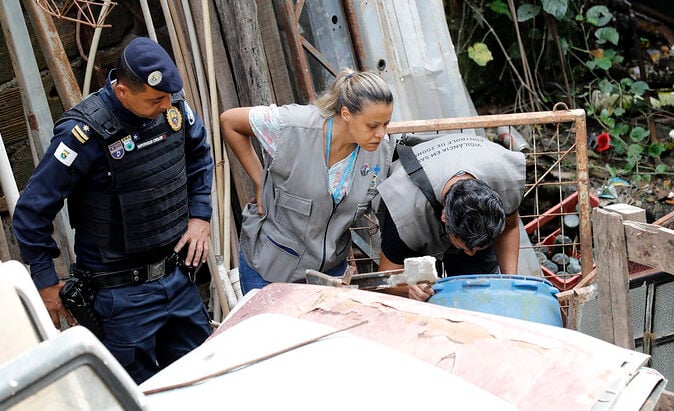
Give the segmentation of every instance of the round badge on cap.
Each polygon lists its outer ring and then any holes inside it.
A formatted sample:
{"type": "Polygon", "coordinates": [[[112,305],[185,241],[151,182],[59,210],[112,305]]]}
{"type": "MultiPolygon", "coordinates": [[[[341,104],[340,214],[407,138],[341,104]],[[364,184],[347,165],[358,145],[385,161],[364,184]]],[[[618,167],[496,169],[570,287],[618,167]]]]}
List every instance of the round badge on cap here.
{"type": "Polygon", "coordinates": [[[155,70],[148,75],[148,77],[147,81],[148,85],[153,86],[153,87],[159,84],[162,80],[162,74],[159,70],[155,70]]]}

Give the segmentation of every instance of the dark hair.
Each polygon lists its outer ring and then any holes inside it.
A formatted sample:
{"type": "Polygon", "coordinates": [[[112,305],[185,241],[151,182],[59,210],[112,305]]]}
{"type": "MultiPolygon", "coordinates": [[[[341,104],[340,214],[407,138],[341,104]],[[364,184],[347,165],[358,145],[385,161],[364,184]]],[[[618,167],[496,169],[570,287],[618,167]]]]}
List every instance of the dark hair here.
{"type": "Polygon", "coordinates": [[[123,52],[117,61],[115,72],[118,82],[123,84],[128,87],[131,91],[136,92],[140,92],[144,91],[145,87],[145,82],[132,73],[126,64],[123,57],[123,52]]]}
{"type": "Polygon", "coordinates": [[[488,185],[484,182],[476,179],[465,179],[458,181],[451,185],[445,196],[443,212],[446,220],[445,226],[448,233],[458,237],[469,250],[476,248],[489,246],[503,231],[505,227],[505,213],[502,200],[499,195],[488,185]]]}
{"type": "Polygon", "coordinates": [[[359,113],[362,109],[364,102],[382,103],[389,104],[393,103],[393,95],[388,85],[380,76],[373,72],[358,72],[351,69],[343,69],[337,76],[332,86],[312,103],[321,109],[323,116],[327,118],[332,117],[338,114],[342,107],[346,107],[351,113],[359,113]]]}

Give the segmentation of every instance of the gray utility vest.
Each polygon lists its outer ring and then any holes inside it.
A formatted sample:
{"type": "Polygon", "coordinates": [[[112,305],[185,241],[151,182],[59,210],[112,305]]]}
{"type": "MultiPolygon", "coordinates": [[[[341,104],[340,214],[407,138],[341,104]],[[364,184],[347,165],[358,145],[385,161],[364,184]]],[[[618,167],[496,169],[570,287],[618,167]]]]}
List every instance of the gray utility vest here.
{"type": "Polygon", "coordinates": [[[353,168],[353,181],[349,191],[336,206],[328,189],[323,130],[325,120],[316,106],[287,105],[279,107],[280,121],[280,132],[277,149],[272,160],[265,154],[265,169],[263,179],[262,199],[265,215],[261,217],[257,215],[257,204],[247,204],[243,211],[243,220],[240,239],[240,246],[247,263],[268,282],[296,282],[305,280],[305,269],[313,269],[324,272],[337,266],[346,259],[351,238],[349,228],[369,208],[371,200],[377,193],[376,186],[388,172],[390,159],[387,141],[383,141],[376,152],[370,152],[360,149],[353,168]]]}
{"type": "Polygon", "coordinates": [[[182,122],[184,107],[182,95],[172,95],[173,108],[166,112],[173,115],[170,124],[166,115],[161,115],[142,130],[124,130],[115,116],[96,94],[92,94],[79,104],[64,114],[59,122],[73,119],[81,121],[90,126],[108,161],[112,178],[112,185],[102,192],[83,191],[74,193],[68,200],[71,224],[77,231],[77,236],[92,242],[101,248],[127,254],[150,250],[176,242],[186,231],[189,213],[188,207],[184,128],[182,122]]]}
{"type": "MultiPolygon", "coordinates": [[[[506,215],[510,215],[518,210],[523,194],[526,176],[525,159],[523,153],[511,151],[482,137],[466,134],[457,133],[438,136],[428,141],[416,145],[412,148],[431,184],[436,200],[442,204],[441,192],[446,182],[458,172],[462,170],[485,182],[500,195],[503,202],[506,215]]],[[[432,207],[421,191],[410,179],[398,160],[391,165],[391,175],[379,187],[379,192],[395,224],[402,241],[413,250],[440,258],[444,252],[451,247],[449,239],[441,235],[441,223],[435,215],[432,207]]]]}

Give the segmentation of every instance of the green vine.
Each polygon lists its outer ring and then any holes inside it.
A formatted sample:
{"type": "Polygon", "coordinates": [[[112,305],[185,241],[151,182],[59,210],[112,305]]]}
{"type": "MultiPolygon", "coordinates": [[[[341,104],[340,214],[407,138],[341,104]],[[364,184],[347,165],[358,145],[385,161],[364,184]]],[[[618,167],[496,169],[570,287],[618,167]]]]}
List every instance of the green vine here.
{"type": "MultiPolygon", "coordinates": [[[[555,62],[564,76],[566,94],[570,101],[584,107],[588,117],[596,122],[599,132],[608,132],[612,151],[608,156],[616,160],[622,158],[624,162],[612,161],[621,166],[610,166],[612,175],[626,176],[636,180],[649,180],[654,174],[671,174],[670,168],[660,160],[663,153],[674,148],[654,138],[654,132],[649,131],[649,119],[661,110],[665,102],[660,102],[647,83],[615,70],[625,61],[617,49],[621,38],[618,30],[611,25],[615,23],[614,16],[606,6],[594,5],[586,10],[576,2],[565,0],[542,0],[518,5],[513,19],[514,1],[492,0],[485,2],[465,1],[481,26],[489,27],[487,34],[493,35],[511,69],[515,70],[512,60],[520,58],[516,50],[526,50],[527,55],[541,49],[533,44],[541,44],[546,35],[541,30],[550,30],[549,26],[553,26],[561,61],[555,62]],[[519,25],[519,29],[525,28],[527,47],[505,46],[503,30],[496,22],[504,17],[519,25]]],[[[466,46],[468,59],[481,66],[488,66],[494,60],[486,40],[483,38],[466,46]]],[[[544,102],[559,101],[558,96],[549,96],[537,85],[525,84],[519,74],[515,73],[523,89],[538,94],[535,100],[544,102]]],[[[528,61],[540,62],[541,56],[529,56],[528,61]]]]}

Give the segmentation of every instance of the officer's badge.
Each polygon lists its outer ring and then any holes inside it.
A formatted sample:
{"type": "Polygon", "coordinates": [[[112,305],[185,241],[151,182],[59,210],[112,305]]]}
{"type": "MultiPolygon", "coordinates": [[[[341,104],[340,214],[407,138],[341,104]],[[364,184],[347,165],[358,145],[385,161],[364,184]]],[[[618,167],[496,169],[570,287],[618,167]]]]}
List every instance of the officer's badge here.
{"type": "Polygon", "coordinates": [[[182,123],[182,115],[180,111],[175,106],[171,106],[166,112],[166,117],[169,124],[173,131],[177,131],[181,129],[182,123]]]}
{"type": "Polygon", "coordinates": [[[83,123],[81,128],[79,124],[74,126],[71,132],[76,139],[82,144],[86,143],[89,139],[89,135],[87,134],[90,130],[89,126],[83,123]]]}
{"type": "Polygon", "coordinates": [[[127,135],[127,136],[121,139],[121,144],[122,142],[125,151],[131,151],[135,148],[135,144],[133,139],[131,135],[127,135]]]}
{"type": "Polygon", "coordinates": [[[163,77],[161,72],[157,70],[152,72],[148,75],[147,84],[153,87],[157,85],[161,82],[163,77]]]}
{"type": "Polygon", "coordinates": [[[367,175],[367,174],[370,170],[369,166],[368,164],[364,164],[361,168],[360,170],[360,174],[363,176],[367,175]]]}
{"type": "Polygon", "coordinates": [[[116,141],[108,146],[109,151],[113,159],[119,160],[120,159],[124,157],[125,151],[123,145],[121,141],[116,141]]]}

